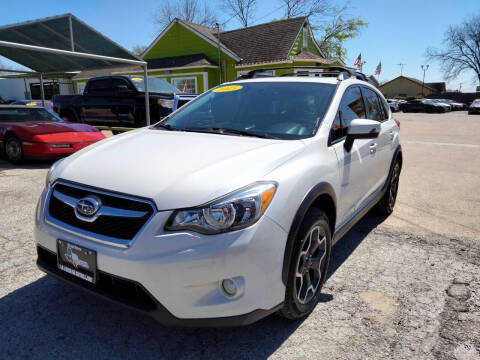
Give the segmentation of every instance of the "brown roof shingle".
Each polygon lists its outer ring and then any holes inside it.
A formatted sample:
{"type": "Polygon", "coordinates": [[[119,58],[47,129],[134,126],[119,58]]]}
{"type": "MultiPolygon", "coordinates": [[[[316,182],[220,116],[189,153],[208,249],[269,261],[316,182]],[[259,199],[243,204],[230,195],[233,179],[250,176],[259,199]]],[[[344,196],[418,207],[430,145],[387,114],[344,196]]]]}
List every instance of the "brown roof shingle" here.
{"type": "MultiPolygon", "coordinates": [[[[306,20],[306,16],[267,23],[231,31],[221,32],[220,37],[221,42],[229,49],[239,56],[242,60],[241,64],[246,64],[286,60],[295,41],[306,20]]],[[[212,33],[215,37],[217,33],[212,33]]]]}

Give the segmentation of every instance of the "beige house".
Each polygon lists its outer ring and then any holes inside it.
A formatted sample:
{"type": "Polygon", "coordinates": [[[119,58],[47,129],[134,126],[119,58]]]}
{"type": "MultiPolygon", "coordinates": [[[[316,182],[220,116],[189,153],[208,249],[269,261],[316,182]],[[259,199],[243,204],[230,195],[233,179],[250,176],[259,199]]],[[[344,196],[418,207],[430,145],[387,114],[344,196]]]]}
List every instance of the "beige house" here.
{"type": "Polygon", "coordinates": [[[446,91],[445,82],[429,83],[422,84],[422,81],[417,79],[403,76],[400,76],[383,84],[378,87],[382,92],[386,98],[399,98],[422,97],[434,93],[440,93],[446,91]]]}

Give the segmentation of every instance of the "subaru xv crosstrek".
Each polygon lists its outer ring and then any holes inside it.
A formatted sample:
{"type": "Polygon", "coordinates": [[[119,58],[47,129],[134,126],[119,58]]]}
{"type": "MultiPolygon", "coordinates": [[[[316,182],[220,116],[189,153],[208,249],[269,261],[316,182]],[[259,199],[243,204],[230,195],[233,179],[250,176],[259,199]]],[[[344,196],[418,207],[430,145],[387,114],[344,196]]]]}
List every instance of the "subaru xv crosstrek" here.
{"type": "Polygon", "coordinates": [[[35,232],[39,268],[78,287],[154,317],[163,324],[186,326],[229,326],[246,325],[275,312],[293,320],[304,317],[314,310],[326,278],[332,246],[371,208],[389,215],[395,204],[402,162],[398,122],[392,118],[388,103],[377,89],[357,73],[342,71],[336,76],[302,77],[298,76],[264,77],[233,81],[210,90],[156,124],[106,139],[54,164],[50,170],[36,211],[35,232]]]}

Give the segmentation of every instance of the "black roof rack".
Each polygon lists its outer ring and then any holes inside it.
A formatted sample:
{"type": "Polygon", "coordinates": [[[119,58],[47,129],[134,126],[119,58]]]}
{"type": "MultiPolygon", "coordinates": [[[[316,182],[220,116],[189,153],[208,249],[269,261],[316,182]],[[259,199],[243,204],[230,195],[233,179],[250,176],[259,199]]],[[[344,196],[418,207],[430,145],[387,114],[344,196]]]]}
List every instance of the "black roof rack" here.
{"type": "Polygon", "coordinates": [[[272,70],[277,70],[294,69],[298,71],[279,75],[279,77],[298,76],[310,76],[312,75],[320,77],[336,77],[340,81],[351,77],[368,82],[373,84],[371,80],[363,73],[345,67],[333,66],[326,67],[316,66],[292,66],[288,67],[263,68],[250,71],[246,74],[241,75],[234,80],[240,80],[257,78],[268,77],[274,77],[269,72],[272,70]]]}

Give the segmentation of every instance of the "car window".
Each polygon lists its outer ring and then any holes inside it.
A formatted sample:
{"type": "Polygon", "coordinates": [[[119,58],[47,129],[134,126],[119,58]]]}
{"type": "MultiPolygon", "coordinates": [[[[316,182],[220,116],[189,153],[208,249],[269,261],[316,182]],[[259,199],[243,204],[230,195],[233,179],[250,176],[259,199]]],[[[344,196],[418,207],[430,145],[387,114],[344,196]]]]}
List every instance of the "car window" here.
{"type": "Polygon", "coordinates": [[[347,133],[347,129],[351,121],[358,118],[366,118],[365,108],[360,89],[358,86],[352,86],[345,91],[331,129],[330,137],[330,141],[334,141],[343,138],[347,133]]]}
{"type": "Polygon", "coordinates": [[[10,108],[0,108],[0,122],[26,122],[31,121],[42,122],[46,121],[59,122],[64,121],[55,115],[49,112],[42,108],[37,107],[27,108],[18,108],[12,107],[10,108]]]}
{"type": "Polygon", "coordinates": [[[100,79],[96,80],[91,80],[88,84],[88,89],[89,91],[98,93],[99,92],[103,92],[110,91],[111,87],[111,80],[109,79],[100,79]]]}
{"type": "Polygon", "coordinates": [[[378,99],[383,111],[383,120],[387,120],[389,117],[390,112],[390,108],[388,104],[385,99],[381,97],[381,96],[377,94],[378,99]]]}
{"type": "Polygon", "coordinates": [[[300,139],[313,136],[322,120],[329,105],[335,89],[335,85],[329,84],[294,82],[259,82],[231,84],[213,89],[184,106],[177,112],[160,124],[180,129],[199,130],[228,129],[265,135],[282,139],[300,139]]]}
{"type": "Polygon", "coordinates": [[[128,89],[131,89],[131,87],[127,81],[123,79],[119,78],[113,78],[111,82],[111,86],[114,90],[117,86],[127,86],[128,89]]]}
{"type": "Polygon", "coordinates": [[[379,121],[385,120],[385,116],[382,104],[376,92],[370,89],[364,87],[362,90],[364,95],[366,107],[367,107],[368,119],[379,121]]]}

